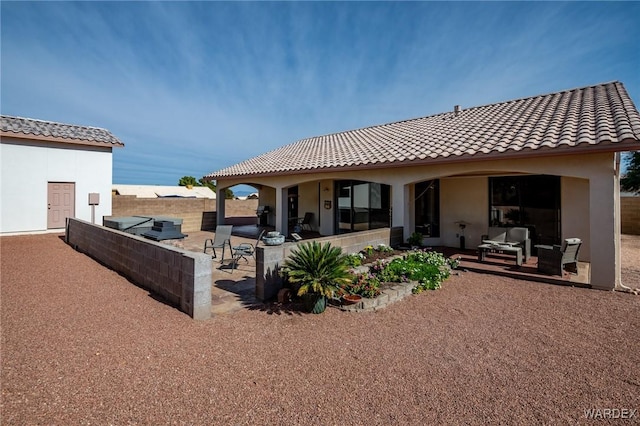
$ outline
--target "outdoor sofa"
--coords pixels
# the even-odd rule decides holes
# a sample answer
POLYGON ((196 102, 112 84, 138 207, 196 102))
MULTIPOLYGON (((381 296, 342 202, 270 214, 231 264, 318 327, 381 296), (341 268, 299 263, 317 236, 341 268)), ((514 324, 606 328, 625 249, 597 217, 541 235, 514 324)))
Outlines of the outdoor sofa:
POLYGON ((487 245, 491 245, 495 246, 507 244, 513 246, 521 248, 525 263, 528 261, 531 255, 531 241, 529 237, 529 232, 528 228, 522 227, 489 227, 488 234, 482 236, 482 242, 481 246, 487 245))

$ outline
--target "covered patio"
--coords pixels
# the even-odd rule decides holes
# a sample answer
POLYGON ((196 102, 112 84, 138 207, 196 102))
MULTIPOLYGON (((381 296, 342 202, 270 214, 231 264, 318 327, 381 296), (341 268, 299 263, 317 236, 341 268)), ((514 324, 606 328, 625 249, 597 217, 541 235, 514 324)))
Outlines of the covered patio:
MULTIPOLYGON (((311 212, 314 217, 310 228, 322 236, 340 236, 381 229, 401 229, 403 242, 418 233, 424 246, 474 249, 481 244, 490 227, 527 227, 532 244, 557 245, 570 238, 579 238, 582 242, 579 260, 589 264, 578 272, 579 280, 599 289, 622 288, 620 269, 620 152, 640 149, 640 115, 620 82, 613 82, 555 93, 438 114, 431 116, 305 139, 205 176, 216 180, 219 190, 239 184, 249 184, 259 189, 260 204, 270 205, 268 225, 288 236, 292 232, 290 219, 311 212)), ((488 269, 491 262, 481 262, 465 256, 467 267, 488 269)), ((218 196, 217 209, 224 213, 224 197, 218 196)), ((531 274, 531 267, 526 263, 519 273, 531 274)))
MULTIPOLYGON (((565 273, 561 276, 541 273, 537 270, 537 257, 533 256, 520 267, 515 266, 514 257, 497 254, 493 254, 481 263, 478 259, 477 250, 438 246, 428 248, 442 253, 449 258, 459 259, 460 263, 459 270, 549 284, 582 287, 590 287, 588 279, 590 264, 586 262, 579 262, 577 274, 565 273)), ((257 302, 256 295, 256 261, 250 257, 247 261, 240 261, 236 270, 232 270, 228 263, 230 259, 227 252, 226 264, 219 261, 214 261, 214 284, 212 288, 212 314, 222 313, 248 306, 257 302)), ((263 228, 255 225, 234 226, 231 241, 232 245, 237 245, 241 243, 254 243, 263 228)), ((213 238, 216 233, 209 231, 191 232, 184 241, 184 248, 191 251, 201 252, 206 239, 213 238)), ((308 241, 318 237, 309 232, 304 241, 308 241)))
POLYGON ((458 248, 446 247, 435 247, 434 250, 441 252, 448 258, 459 259, 460 263, 459 269, 469 271, 485 274, 503 276, 513 278, 550 284, 575 286, 582 287, 590 287, 589 281, 590 267, 590 263, 586 262, 578 262, 578 272, 575 274, 564 271, 562 276, 556 275, 550 275, 539 271, 537 267, 538 261, 538 256, 532 256, 521 266, 515 265, 513 256, 497 254, 492 254, 483 261, 478 260, 478 256, 477 249, 473 249, 463 250, 458 248))

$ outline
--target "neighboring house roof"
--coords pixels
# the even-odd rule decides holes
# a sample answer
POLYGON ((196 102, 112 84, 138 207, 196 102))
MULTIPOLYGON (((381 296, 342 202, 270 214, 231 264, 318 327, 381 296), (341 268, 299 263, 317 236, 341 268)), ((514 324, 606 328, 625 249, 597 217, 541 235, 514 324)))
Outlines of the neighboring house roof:
POLYGON ((109 131, 105 129, 93 127, 73 125, 39 120, 35 119, 0 115, 0 136, 42 141, 68 143, 86 145, 91 145, 117 147, 122 147, 125 145, 109 131))
POLYGON ((259 197, 259 193, 255 192, 257 193, 251 193, 245 196, 237 196, 236 199, 241 200, 245 200, 258 199, 259 197))
POLYGON ((190 189, 185 186, 169 186, 147 185, 135 185, 113 184, 112 188, 116 193, 118 195, 132 195, 138 198, 153 198, 170 197, 193 198, 200 198, 215 199, 217 194, 208 187, 201 187, 195 186, 190 189))
POLYGON ((621 82, 612 82, 592 86, 461 110, 355 130, 304 139, 207 175, 212 178, 270 175, 364 168, 403 166, 440 162, 465 161, 530 155, 537 152, 541 154, 590 152, 595 150, 624 151, 640 149, 640 115, 621 82))

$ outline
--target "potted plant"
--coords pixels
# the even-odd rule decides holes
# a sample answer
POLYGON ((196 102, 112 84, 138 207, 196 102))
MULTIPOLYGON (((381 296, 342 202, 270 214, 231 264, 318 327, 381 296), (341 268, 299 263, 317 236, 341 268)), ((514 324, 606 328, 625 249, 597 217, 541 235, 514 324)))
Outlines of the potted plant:
POLYGON ((413 247, 421 247, 423 242, 423 234, 418 232, 413 232, 409 238, 408 240, 408 244, 413 247))
POLYGON ((329 242, 323 245, 314 241, 300 245, 293 250, 283 265, 290 283, 299 285, 297 295, 303 297, 305 307, 309 312, 318 313, 324 312, 326 308, 327 297, 332 297, 339 285, 347 284, 351 280, 346 257, 342 255, 342 250, 338 247, 332 247, 329 242))

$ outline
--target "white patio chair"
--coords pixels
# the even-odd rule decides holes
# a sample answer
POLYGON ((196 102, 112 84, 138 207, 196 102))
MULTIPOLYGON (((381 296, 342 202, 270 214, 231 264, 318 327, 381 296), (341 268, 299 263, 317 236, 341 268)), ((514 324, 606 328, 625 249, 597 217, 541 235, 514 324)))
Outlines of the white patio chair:
POLYGON ((231 245, 230 239, 232 231, 233 225, 218 225, 216 228, 214 238, 205 240, 204 248, 203 252, 207 253, 208 248, 213 250, 213 254, 212 258, 217 258, 216 248, 222 248, 222 255, 221 262, 224 261, 225 246, 229 245, 229 250, 233 256, 233 251, 231 245))

